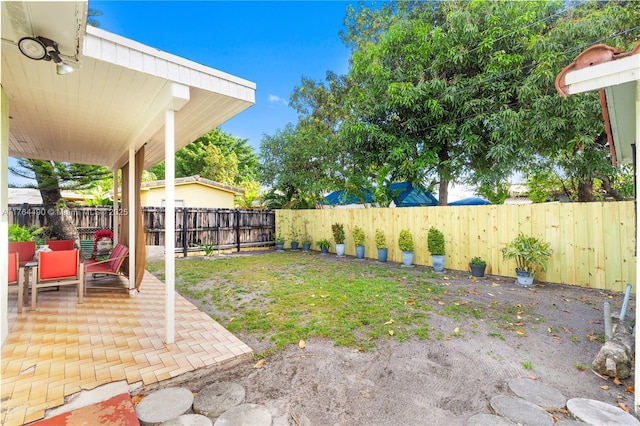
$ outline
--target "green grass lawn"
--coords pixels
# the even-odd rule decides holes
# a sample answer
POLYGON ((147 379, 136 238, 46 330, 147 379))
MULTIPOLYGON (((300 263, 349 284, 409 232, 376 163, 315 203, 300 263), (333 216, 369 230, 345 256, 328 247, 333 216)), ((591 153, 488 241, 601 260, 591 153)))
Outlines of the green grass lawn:
MULTIPOLYGON (((336 344, 367 350, 379 339, 404 340, 414 336, 420 339, 443 338, 442 333, 429 326, 429 318, 436 312, 456 320, 508 315, 504 321, 509 322, 509 312, 491 312, 483 305, 467 301, 461 302, 442 281, 442 277, 425 268, 405 269, 396 264, 385 265, 352 260, 336 261, 316 253, 285 252, 207 260, 194 258, 176 260, 176 289, 232 332, 249 333, 264 339, 271 339, 276 349, 314 336, 332 340, 336 344)), ((162 279, 164 263, 150 262, 147 269, 162 279)), ((459 337, 457 330, 450 336, 459 337)))

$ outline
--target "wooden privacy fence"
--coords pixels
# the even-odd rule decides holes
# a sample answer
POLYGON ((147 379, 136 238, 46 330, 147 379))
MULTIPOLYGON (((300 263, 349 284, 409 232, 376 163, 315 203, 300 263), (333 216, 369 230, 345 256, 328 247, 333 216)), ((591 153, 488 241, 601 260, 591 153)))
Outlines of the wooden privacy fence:
MULTIPOLYGON (((188 250, 201 250, 202 246, 207 245, 216 249, 237 248, 238 252, 243 247, 265 246, 274 244, 275 222, 275 215, 273 211, 267 210, 243 210, 196 208, 176 208, 176 247, 181 249, 186 257, 188 250)), ((143 212, 146 240, 147 245, 158 245, 163 246, 165 242, 164 221, 164 208, 146 207, 143 212)))
POLYGON ((461 206, 394 208, 299 210, 279 210, 276 214, 277 232, 285 237, 289 245, 292 230, 300 236, 306 232, 315 242, 325 238, 333 242, 331 251, 335 252, 331 230, 332 223, 344 223, 346 238, 346 255, 356 255, 351 232, 356 225, 365 229, 365 257, 378 258, 373 234, 377 228, 383 229, 387 238, 390 261, 401 262, 401 255, 397 242, 400 229, 411 230, 415 244, 414 264, 431 266, 431 258, 427 248, 427 232, 430 227, 436 227, 444 233, 446 253, 445 268, 467 272, 469 260, 478 255, 487 261, 487 274, 515 277, 515 262, 503 262, 501 250, 520 232, 549 241, 553 251, 546 273, 541 271, 536 274, 536 280, 618 291, 624 291, 627 283, 636 284, 635 267, 635 221, 634 202, 561 203, 518 205, 461 206))
MULTIPOLYGON (((214 249, 222 249, 251 247, 273 245, 275 229, 275 213, 269 210, 244 210, 197 208, 176 208, 176 250, 183 252, 186 257, 188 251, 200 251, 205 244, 214 249)), ((60 214, 67 214, 72 217, 82 239, 93 239, 93 234, 99 229, 113 229, 113 218, 114 212, 112 207, 74 207, 57 212, 60 214)), ((146 244, 163 246, 165 242, 165 208, 143 207, 143 221, 145 232, 146 244)), ((9 224, 18 224, 22 226, 46 227, 46 219, 43 206, 27 205, 11 205, 9 209, 9 224)), ((126 221, 127 216, 120 216, 126 221)))

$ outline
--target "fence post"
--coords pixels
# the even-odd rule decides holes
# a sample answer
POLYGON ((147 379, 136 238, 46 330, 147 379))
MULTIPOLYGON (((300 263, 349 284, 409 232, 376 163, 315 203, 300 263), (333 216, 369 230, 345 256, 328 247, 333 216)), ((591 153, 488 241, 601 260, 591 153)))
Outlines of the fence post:
POLYGON ((235 212, 236 216, 236 238, 237 248, 237 252, 241 252, 240 241, 240 212, 237 208, 235 212))
POLYGON ((188 223, 187 216, 186 207, 183 207, 182 210, 183 218, 182 225, 183 231, 182 235, 183 257, 187 257, 188 255, 188 248, 187 227, 188 223))

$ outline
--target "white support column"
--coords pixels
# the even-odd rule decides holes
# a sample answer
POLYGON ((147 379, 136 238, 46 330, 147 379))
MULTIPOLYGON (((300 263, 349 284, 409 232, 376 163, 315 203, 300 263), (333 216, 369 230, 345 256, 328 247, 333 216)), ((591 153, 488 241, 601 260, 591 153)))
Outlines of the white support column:
POLYGON ((0 285, 0 326, 0 345, 3 345, 6 340, 9 333, 8 328, 8 256, 5 254, 8 253, 8 163, 9 127, 9 99, 5 94, 4 89, 0 86, 0 97, 1 101, 0 114, 0 223, 0 285))
POLYGON ((135 168, 135 152, 133 148, 129 148, 128 184, 128 191, 129 209, 128 213, 129 229, 129 291, 130 295, 135 294, 135 262, 136 232, 136 215, 137 209, 135 193, 135 181, 136 177, 135 168))
POLYGON ((175 340, 175 157, 174 153, 175 149, 174 111, 168 109, 165 113, 165 344, 173 344, 175 340))
POLYGON ((119 226, 121 218, 119 208, 119 192, 118 188, 119 184, 118 177, 118 169, 116 168, 113 172, 113 238, 114 246, 119 240, 119 226))
MULTIPOLYGON (((640 353, 640 317, 639 312, 640 306, 640 291, 639 287, 640 271, 640 262, 637 260, 640 253, 640 247, 638 235, 640 228, 640 216, 636 210, 636 301, 635 334, 635 370, 634 385, 635 389, 640 389, 640 363, 639 359, 640 353)), ((636 115, 635 120, 635 167, 640 166, 640 80, 636 80, 635 85, 636 89, 635 98, 635 111, 636 115)), ((636 415, 640 414, 640 392, 634 392, 634 402, 636 415)), ((640 187, 640 176, 636 170, 636 191, 635 198, 637 204, 638 196, 637 192, 640 187)))

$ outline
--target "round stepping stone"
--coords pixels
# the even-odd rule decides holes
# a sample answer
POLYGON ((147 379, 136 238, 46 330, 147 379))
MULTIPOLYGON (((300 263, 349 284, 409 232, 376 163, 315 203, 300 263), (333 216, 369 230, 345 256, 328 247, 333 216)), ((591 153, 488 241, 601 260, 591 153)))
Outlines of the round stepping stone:
POLYGON ((493 414, 481 413, 482 414, 477 414, 468 419, 467 426, 517 426, 517 424, 503 417, 498 416, 493 414))
POLYGON ((243 426, 247 425, 256 426, 272 426, 272 418, 267 408, 262 405, 254 404, 242 404, 225 412, 215 421, 214 426, 243 426))
POLYGON ((170 420, 186 413, 190 410, 194 399, 193 394, 187 389, 175 387, 172 387, 158 390, 146 396, 140 401, 136 407, 136 414, 142 426, 150 426, 170 420))
POLYGON ((205 416, 198 414, 185 414, 162 423, 161 426, 213 426, 212 420, 205 416))
POLYGON ((199 414, 212 418, 218 417, 226 411, 243 403, 245 399, 245 389, 239 384, 227 382, 217 382, 207 386, 196 395, 193 405, 194 411, 199 414))
POLYGON ((560 393, 557 389, 543 384, 536 380, 514 378, 508 381, 508 385, 511 391, 521 398, 526 400, 539 406, 546 410, 559 410, 564 408, 567 401, 565 396, 560 393))
POLYGON ((554 421, 550 414, 540 407, 523 399, 516 397, 500 395, 491 398, 490 405, 497 414, 507 418, 510 420, 523 425, 534 426, 552 426, 554 421))
POLYGON ((591 424, 614 426, 627 426, 640 425, 640 421, 630 414, 620 408, 600 401, 582 398, 572 398, 567 403, 567 408, 572 415, 579 420, 591 424))

